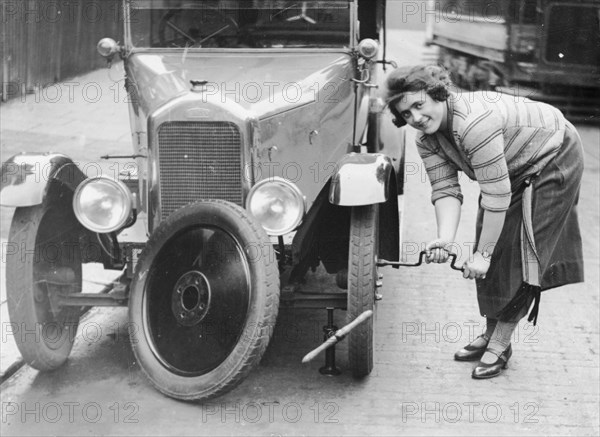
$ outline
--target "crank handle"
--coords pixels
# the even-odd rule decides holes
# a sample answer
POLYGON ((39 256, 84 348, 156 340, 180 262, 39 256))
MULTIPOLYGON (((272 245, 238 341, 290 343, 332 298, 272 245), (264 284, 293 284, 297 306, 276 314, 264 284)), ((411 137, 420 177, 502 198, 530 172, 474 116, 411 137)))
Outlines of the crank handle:
MULTIPOLYGON (((406 267, 416 267, 422 265, 422 264, 427 253, 426 251, 421 251, 419 255, 418 263, 406 263, 391 261, 389 261, 382 259, 377 262, 378 267, 388 266, 401 267, 399 266, 406 267)), ((464 268, 456 266, 457 255, 453 253, 449 253, 449 258, 451 259, 451 263, 450 267, 454 270, 460 271, 464 271, 464 268)))

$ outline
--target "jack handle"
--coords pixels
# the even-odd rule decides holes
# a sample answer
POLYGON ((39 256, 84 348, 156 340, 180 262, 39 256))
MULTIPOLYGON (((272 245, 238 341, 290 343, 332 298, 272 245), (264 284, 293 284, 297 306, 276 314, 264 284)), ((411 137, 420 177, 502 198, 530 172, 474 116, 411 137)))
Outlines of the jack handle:
MULTIPOLYGON (((401 267, 416 267, 422 264, 427 253, 426 251, 421 251, 419 255, 419 259, 417 263, 405 263, 394 261, 389 261, 382 259, 377 262, 378 267, 388 266, 401 267)), ((449 258, 451 259, 451 263, 450 267, 454 270, 460 271, 464 271, 464 268, 455 266, 457 255, 453 253, 449 253, 449 258)))

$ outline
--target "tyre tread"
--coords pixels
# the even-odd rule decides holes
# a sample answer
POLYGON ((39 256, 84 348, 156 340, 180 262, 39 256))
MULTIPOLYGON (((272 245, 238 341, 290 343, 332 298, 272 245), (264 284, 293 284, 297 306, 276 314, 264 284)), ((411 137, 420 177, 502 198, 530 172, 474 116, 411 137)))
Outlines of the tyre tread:
MULTIPOLYGON (((74 344, 75 332, 70 332, 67 339, 59 349, 50 349, 46 347, 42 339, 37 340, 39 324, 36 318, 34 304, 29 302, 29 293, 33 293, 33 270, 35 266, 35 261, 28 261, 28 255, 23 261, 23 255, 20 250, 13 254, 7 254, 6 269, 7 302, 10 321, 19 325, 19 329, 30 331, 33 324, 37 341, 29 341, 21 335, 14 336, 15 342, 25 362, 30 366, 40 371, 49 371, 57 369, 66 361, 74 344)), ((15 210, 9 232, 8 240, 19 248, 30 248, 36 246, 36 239, 44 216, 50 208, 45 204, 28 207, 20 207, 15 210)), ((72 321, 67 329, 76 331, 79 321, 72 321)), ((38 335, 43 336, 43 328, 38 335)))
MULTIPOLYGON (((377 204, 353 208, 350 230, 350 249, 348 276, 348 321, 353 320, 364 311, 368 309, 374 309, 374 266, 377 242, 377 204)), ((372 371, 373 363, 373 323, 370 319, 354 329, 349 335, 349 363, 354 377, 359 378, 366 376, 372 371)))

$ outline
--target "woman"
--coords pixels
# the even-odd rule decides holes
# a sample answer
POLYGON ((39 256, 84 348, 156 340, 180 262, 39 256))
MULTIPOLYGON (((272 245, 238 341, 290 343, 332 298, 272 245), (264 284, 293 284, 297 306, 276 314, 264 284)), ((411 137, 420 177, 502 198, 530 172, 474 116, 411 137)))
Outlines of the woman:
POLYGON ((486 332, 455 354, 455 359, 461 361, 480 361, 471 374, 474 379, 491 378, 501 374, 512 354, 510 338, 520 319, 525 316, 534 302, 528 321, 536 323, 541 291, 567 284, 583 281, 583 254, 576 209, 583 170, 583 151, 579 135, 558 109, 546 104, 519 97, 490 92, 466 92, 452 88, 447 71, 438 66, 417 66, 406 72, 396 70, 390 74, 387 83, 387 103, 395 118, 394 123, 399 127, 407 124, 419 130, 416 143, 430 180, 437 223, 437 238, 426 245, 428 262, 446 263, 459 224, 462 196, 458 179, 458 170, 477 182, 480 188, 479 209, 476 230, 476 250, 464 264, 463 277, 476 280, 478 302, 481 315, 486 317, 486 332))

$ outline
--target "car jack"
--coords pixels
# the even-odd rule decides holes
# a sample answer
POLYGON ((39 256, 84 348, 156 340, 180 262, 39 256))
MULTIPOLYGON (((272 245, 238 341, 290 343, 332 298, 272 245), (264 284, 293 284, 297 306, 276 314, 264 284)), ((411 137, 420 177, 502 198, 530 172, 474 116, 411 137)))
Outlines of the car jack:
MULTIPOLYGON (((335 346, 333 345, 327 348, 325 352, 325 365, 319 369, 319 372, 324 375, 338 375, 342 373, 336 365, 335 360, 335 346)), ((335 334, 338 329, 333 323, 333 314, 334 308, 327 308, 327 325, 323 325, 324 338, 324 342, 326 342, 333 336, 335 336, 335 334)))
POLYGON ((365 321, 373 315, 373 310, 368 310, 362 313, 354 320, 340 329, 333 325, 333 308, 328 307, 328 323, 323 327, 324 335, 324 343, 310 352, 302 358, 302 363, 306 363, 312 360, 321 352, 325 349, 325 365, 319 369, 319 373, 326 375, 338 375, 342 372, 336 367, 335 360, 335 344, 344 339, 349 332, 357 326, 365 321))

